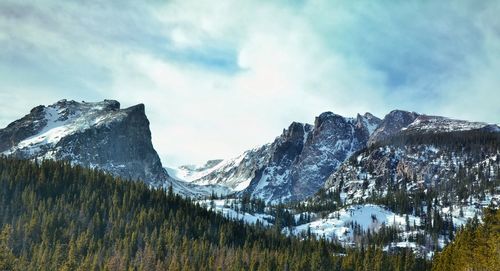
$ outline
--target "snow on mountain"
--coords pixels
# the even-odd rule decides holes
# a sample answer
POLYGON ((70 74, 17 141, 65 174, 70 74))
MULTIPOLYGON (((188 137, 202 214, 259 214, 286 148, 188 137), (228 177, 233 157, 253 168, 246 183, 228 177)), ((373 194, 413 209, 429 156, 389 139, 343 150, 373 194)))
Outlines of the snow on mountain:
POLYGON ((102 102, 94 103, 78 103, 71 101, 62 100, 57 103, 42 108, 43 115, 43 119, 35 122, 43 121, 43 128, 38 131, 33 135, 20 141, 9 149, 3 151, 3 155, 8 155, 15 154, 23 156, 31 156, 41 158, 54 158, 55 151, 50 149, 56 146, 59 141, 65 137, 72 134, 79 133, 87 129, 94 127, 96 128, 114 121, 120 121, 126 117, 126 113, 119 110, 119 104, 115 101, 106 100, 102 102))
POLYGON ((149 122, 145 114, 144 105, 140 104, 121 110, 119 102, 111 100, 93 103, 62 100, 48 106, 38 106, 32 109, 29 114, 0 130, 0 151, 2 155, 12 156, 23 159, 46 159, 63 160, 90 168, 97 168, 126 179, 144 181, 154 187, 163 187, 168 188, 171 184, 175 191, 182 194, 192 196, 208 196, 215 188, 218 193, 222 193, 226 188, 197 187, 188 185, 169 176, 162 164, 151 142, 151 133, 149 129, 149 122))
POLYGON ((349 206, 328 214, 326 218, 319 218, 310 222, 293 227, 289 233, 296 235, 305 234, 308 232, 315 235, 319 238, 324 238, 332 240, 336 240, 349 243, 354 241, 353 229, 355 225, 359 225, 363 231, 378 232, 382 226, 395 226, 401 230, 404 230, 408 221, 410 225, 420 225, 420 218, 409 215, 407 221, 405 215, 398 215, 386 209, 382 206, 369 204, 363 205, 355 205, 349 206))
POLYGON ((479 122, 473 122, 462 120, 451 119, 446 117, 434 116, 420 115, 410 124, 406 127, 402 128, 403 131, 408 132, 427 132, 434 133, 443 132, 462 131, 478 129, 482 128, 489 125, 487 123, 479 122))
POLYGON ((205 176, 214 170, 215 170, 217 165, 224 161, 221 159, 217 159, 208 161, 203 165, 199 166, 195 165, 183 165, 175 168, 171 167, 168 168, 169 174, 177 178, 186 182, 192 182, 205 176))
POLYGON ((364 147, 374 127, 381 123, 379 119, 368 113, 352 118, 346 118, 330 112, 325 112, 316 118, 314 125, 293 122, 274 142, 258 148, 247 151, 236 158, 225 160, 210 168, 192 173, 185 174, 185 178, 197 184, 218 184, 230 187, 233 191, 243 193, 275 203, 283 201, 300 200, 312 195, 321 187, 328 176, 352 153, 364 147))
MULTIPOLYGON (((182 185, 181 189, 174 189, 175 191, 179 191, 181 194, 189 196, 193 198, 207 198, 213 196, 226 196, 235 192, 230 188, 226 186, 217 184, 196 184, 186 180, 182 178, 186 172, 179 173, 179 170, 175 168, 166 167, 164 168, 170 177, 177 181, 177 185, 182 185)), ((166 190, 170 184, 167 184, 163 186, 166 190)))
POLYGON ((268 214, 258 213, 251 213, 239 211, 238 209, 241 208, 241 204, 237 200, 233 199, 226 199, 224 200, 203 200, 197 201, 200 205, 206 208, 222 215, 227 218, 235 220, 241 220, 249 224, 254 224, 259 223, 264 226, 271 226, 274 219, 274 217, 268 214))
POLYGON ((235 193, 246 189, 249 185, 251 180, 255 177, 255 173, 254 169, 257 168, 262 167, 268 157, 266 152, 270 145, 265 145, 261 147, 247 151, 242 154, 234 158, 224 160, 212 167, 192 175, 198 177, 190 182, 200 185, 216 184, 226 186, 233 190, 235 193))

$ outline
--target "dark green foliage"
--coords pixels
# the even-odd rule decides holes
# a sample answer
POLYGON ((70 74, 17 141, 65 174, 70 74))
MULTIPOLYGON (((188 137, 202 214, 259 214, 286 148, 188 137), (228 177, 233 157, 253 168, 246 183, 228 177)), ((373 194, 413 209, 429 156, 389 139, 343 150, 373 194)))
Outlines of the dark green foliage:
POLYGON ((431 145, 438 145, 441 147, 446 147, 450 149, 461 150, 462 152, 473 153, 491 151, 489 152, 494 152, 500 148, 500 133, 496 132, 487 131, 480 129, 474 130, 432 133, 419 133, 403 132, 372 145, 370 148, 375 148, 388 145, 397 146, 422 145, 426 144, 431 145))
MULTIPOLYGON (((114 178, 99 171, 73 167, 69 163, 46 161, 40 164, 25 161, 0 158, 0 269, 12 270, 342 270, 366 270, 365 250, 351 250, 344 256, 345 251, 336 245, 323 240, 287 238, 274 228, 265 228, 261 226, 248 226, 241 222, 229 220, 176 195, 170 190, 152 190, 140 182, 129 182, 114 178)), ((370 260, 383 261, 384 270, 423 270, 428 267, 425 262, 411 258, 412 265, 402 267, 401 263, 407 263, 410 256, 406 252, 382 253, 380 248, 368 248, 370 260)), ((278 209, 280 223, 289 224, 290 216, 285 209, 278 209)))
POLYGON ((473 221, 467 225, 465 229, 461 230, 457 235, 453 243, 449 244, 444 250, 435 257, 432 270, 438 271, 445 270, 492 270, 490 271, 499 270, 500 264, 500 211, 497 209, 488 209, 484 210, 484 224, 478 224, 477 221, 473 221))

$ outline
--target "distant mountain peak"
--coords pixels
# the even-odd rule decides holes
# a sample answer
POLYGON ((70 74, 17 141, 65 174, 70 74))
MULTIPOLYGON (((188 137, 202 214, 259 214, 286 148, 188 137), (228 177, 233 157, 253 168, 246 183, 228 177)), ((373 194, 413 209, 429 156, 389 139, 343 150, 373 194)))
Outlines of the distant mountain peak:
POLYGON ((387 114, 376 129, 373 132, 368 142, 368 146, 376 142, 387 138, 397 133, 410 124, 420 115, 418 113, 401 110, 393 110, 387 114))

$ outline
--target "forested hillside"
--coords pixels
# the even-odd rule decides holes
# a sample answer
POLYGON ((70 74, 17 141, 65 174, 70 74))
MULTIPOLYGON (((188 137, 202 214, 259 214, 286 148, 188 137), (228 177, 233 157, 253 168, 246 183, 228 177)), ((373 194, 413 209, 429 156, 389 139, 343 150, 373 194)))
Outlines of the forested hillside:
POLYGON ((457 235, 453 243, 449 245, 439 254, 435 258, 432 270, 436 271, 449 270, 454 270, 458 271, 465 270, 499 270, 500 266, 500 211, 497 209, 485 209, 484 215, 483 219, 484 223, 480 224, 475 220, 468 224, 465 229, 461 230, 457 235))
POLYGON ((69 163, 48 161, 39 164, 27 161, 0 158, 0 221, 1 227, 0 252, 0 270, 7 270, 424 270, 429 268, 429 264, 421 259, 416 259, 412 252, 402 250, 388 254, 376 246, 346 251, 330 242, 308 238, 304 240, 283 236, 279 231, 258 225, 250 226, 242 222, 232 221, 198 206, 168 191, 160 190, 150 190, 144 183, 123 181, 95 170, 73 167, 69 163))

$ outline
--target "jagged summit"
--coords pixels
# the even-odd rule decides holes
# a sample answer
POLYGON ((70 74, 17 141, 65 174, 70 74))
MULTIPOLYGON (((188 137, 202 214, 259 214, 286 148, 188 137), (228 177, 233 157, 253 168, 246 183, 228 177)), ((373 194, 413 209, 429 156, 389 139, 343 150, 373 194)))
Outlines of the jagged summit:
POLYGON ((120 110, 120 102, 113 100, 106 100, 99 102, 81 102, 61 100, 51 105, 45 106, 38 106, 32 109, 29 114, 0 130, 0 152, 5 155, 13 156, 24 159, 44 159, 67 160, 80 165, 93 168, 98 168, 127 179, 136 180, 143 180, 152 185, 161 186, 173 181, 162 167, 160 160, 151 142, 151 133, 149 129, 149 122, 145 114, 145 108, 143 103, 120 110))
POLYGON ((119 101, 111 100, 106 100, 98 102, 79 102, 64 99, 47 106, 40 105, 32 109, 29 114, 0 130, 0 154, 17 157, 23 159, 43 159, 66 160, 72 163, 91 168, 97 168, 126 179, 143 181, 154 187, 168 187, 172 185, 174 191, 187 196, 207 196, 214 190, 219 194, 225 194, 229 192, 226 187, 204 186, 191 185, 172 177, 162 165, 159 157, 152 144, 148 118, 146 117, 144 104, 138 104, 121 110, 119 101))
POLYGON ((324 112, 315 118, 314 125, 303 123, 293 122, 271 143, 256 149, 250 150, 233 159, 225 160, 212 169, 204 172, 194 183, 203 184, 216 184, 227 185, 242 194, 249 194, 253 197, 262 198, 269 202, 301 200, 315 193, 323 184, 332 171, 352 153, 365 146, 371 133, 381 120, 370 114, 360 115, 356 118, 346 118, 332 112, 324 112))
POLYGON ((303 200, 317 192, 331 175, 353 154, 376 142, 404 133, 430 133, 481 129, 486 131, 499 132, 499 126, 478 122, 471 122, 421 114, 395 109, 381 119, 370 113, 358 114, 352 119, 330 112, 325 112, 316 117, 313 124, 293 122, 272 142, 248 151, 232 159, 209 161, 201 167, 185 166, 178 169, 164 169, 152 143, 148 120, 145 114, 145 106, 141 104, 122 109, 118 101, 108 100, 92 103, 61 100, 51 105, 35 107, 25 116, 0 130, 0 153, 24 159, 46 159, 67 160, 86 167, 98 168, 127 179, 142 180, 156 187, 173 186, 176 191, 188 196, 208 195, 214 190, 218 194, 236 193, 240 195, 245 194, 271 202, 303 200))
POLYGON ((249 194, 253 197, 260 198, 270 202, 301 200, 317 192, 323 185, 331 174, 337 171, 338 167, 354 153, 372 144, 403 132, 428 133, 434 131, 447 131, 481 129, 496 130, 495 126, 488 126, 484 123, 454 120, 442 117, 428 116, 402 110, 393 110, 381 119, 368 112, 358 115, 354 118, 347 118, 329 111, 321 114, 315 118, 314 125, 292 122, 272 143, 264 145, 260 148, 250 150, 235 158, 222 161, 214 167, 197 174, 197 178, 190 178, 193 183, 226 185, 241 194, 249 194))
POLYGON ((387 114, 378 126, 373 132, 368 142, 368 145, 372 145, 374 143, 385 139, 393 135, 394 135, 413 122, 419 115, 418 113, 401 110, 393 110, 387 114))

